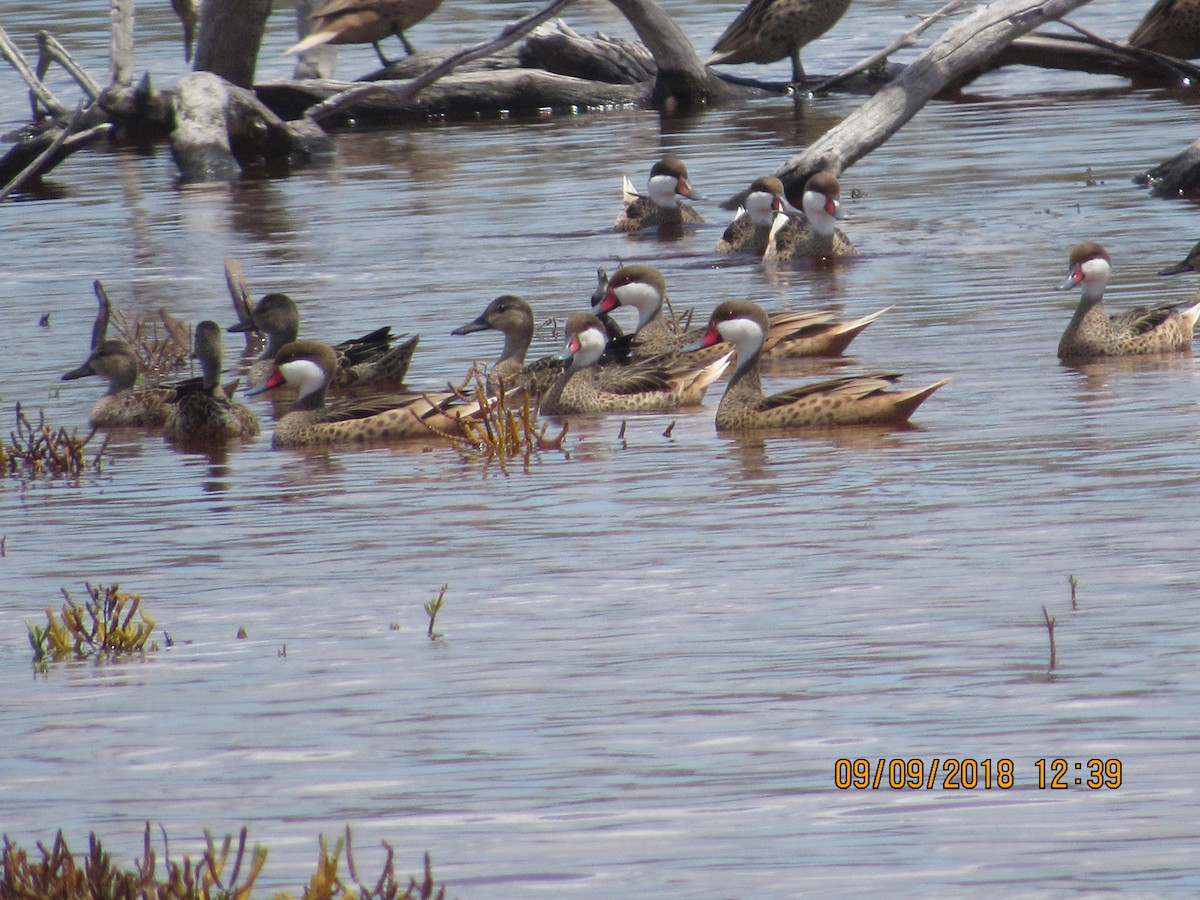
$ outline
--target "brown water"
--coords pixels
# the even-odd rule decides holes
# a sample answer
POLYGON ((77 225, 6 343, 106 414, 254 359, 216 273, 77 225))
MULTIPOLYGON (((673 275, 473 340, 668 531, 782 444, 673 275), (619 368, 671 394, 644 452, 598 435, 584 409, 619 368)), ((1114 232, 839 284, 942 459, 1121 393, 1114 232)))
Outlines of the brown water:
MULTIPOLYGON (((1200 569, 1195 556, 1200 379, 1192 357, 1077 370, 1059 365, 1054 348, 1077 297, 1055 291, 1074 241, 1099 239, 1114 256, 1113 308, 1190 297, 1195 280, 1154 277, 1195 242, 1193 204, 1151 199, 1129 179, 1195 139, 1195 107, 1185 99, 1103 78, 1019 70, 988 76, 963 103, 935 103, 843 178, 859 259, 830 273, 715 258, 710 252, 729 214, 703 203, 710 224, 676 244, 612 234, 622 173, 639 182, 664 151, 687 159, 696 189, 715 201, 734 193, 855 109, 858 99, 770 100, 682 119, 641 111, 339 134, 337 159, 283 179, 179 190, 167 150, 79 153, 54 173, 55 198, 4 204, 0 301, 7 344, 0 371, 4 416, 16 400, 81 428, 101 386, 58 379, 85 356, 98 277, 123 309, 232 322, 222 260, 240 259, 255 295, 285 289, 302 302, 305 334, 340 339, 383 323, 422 337, 411 380, 434 387, 499 350, 493 337, 448 335, 498 293, 520 292, 547 318, 582 307, 598 266, 646 260, 665 270, 675 302, 704 314, 721 298, 754 297, 775 308, 841 304, 849 316, 896 306, 857 340, 841 371, 898 370, 914 385, 954 375, 905 431, 737 438, 714 433, 713 408, 639 417, 574 420, 567 452, 504 473, 447 448, 275 453, 265 436, 218 458, 177 452, 155 437, 118 435, 102 472, 77 484, 0 482, 3 594, 0 604, 0 829, 27 847, 63 828, 79 848, 94 829, 121 860, 139 855, 144 821, 163 824, 177 856, 243 824, 272 851, 261 885, 296 888, 312 871, 318 836, 354 826, 360 869, 374 871, 389 840, 402 870, 416 870, 424 850, 457 897, 874 895, 1196 893, 1200 569), (59 667, 33 678, 24 626, 88 579, 134 589, 176 644, 136 663, 59 667), (836 759, 1012 759, 1012 790, 836 790, 836 759), (1124 779, 1118 790, 1038 790, 1036 760, 1121 759, 1124 779), (449 585, 434 643, 421 605, 449 585), (1043 605, 1057 618, 1058 668, 1050 675, 1043 605), (1070 610, 1068 575, 1079 578, 1079 610, 1070 610)), ((57 30, 97 72, 104 72, 104 17, 82 3, 7 3, 0 22, 27 48, 37 26, 57 30)), ((804 54, 809 71, 836 71, 910 24, 882 0, 858 1, 836 31, 804 54)), ((529 4, 453 3, 410 35, 419 46, 462 45, 490 35, 529 4)), ((140 11, 139 62, 168 84, 182 69, 172 17, 165 3, 140 11)), ((668 4, 705 51, 741 3, 668 4)), ((1078 21, 1109 35, 1127 34, 1141 12, 1111 0, 1077 12, 1078 21)), ((286 75, 289 14, 274 19, 259 77, 286 75)), ((590 2, 569 13, 577 29, 624 32, 609 6, 590 2)), ((0 122, 16 124, 26 115, 20 82, 0 69, 0 122)), ((772 388, 831 371, 797 364, 767 373, 772 388)), ((370 69, 371 49, 342 51, 347 73, 370 69)))

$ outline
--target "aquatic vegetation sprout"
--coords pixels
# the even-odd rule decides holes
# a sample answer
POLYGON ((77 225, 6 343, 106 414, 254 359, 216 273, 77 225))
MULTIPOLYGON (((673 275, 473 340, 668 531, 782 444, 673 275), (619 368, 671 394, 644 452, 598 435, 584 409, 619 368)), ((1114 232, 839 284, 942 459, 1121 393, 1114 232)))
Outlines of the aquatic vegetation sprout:
MULTIPOLYGON (((210 831, 205 831, 206 850, 196 863, 186 856, 179 862, 171 861, 164 832, 164 871, 160 880, 156 850, 151 839, 151 825, 145 824, 143 857, 127 869, 116 866, 94 831, 89 837, 88 853, 77 856, 70 851, 61 830, 50 848, 38 842, 41 859, 32 858, 5 833, 0 851, 0 898, 57 898, 61 900, 124 900, 137 897, 161 900, 249 900, 269 854, 266 848, 256 844, 248 853, 247 829, 243 826, 234 845, 234 835, 227 834, 219 847, 210 831)), ((331 852, 325 837, 321 837, 317 870, 300 896, 306 900, 444 900, 445 888, 434 884, 429 854, 425 854, 422 879, 409 878, 403 888, 395 877, 393 848, 384 842, 387 853, 382 872, 373 885, 364 885, 358 877, 348 827, 331 852), (350 885, 338 875, 339 861, 344 854, 350 885)), ((274 895, 277 900, 292 900, 292 895, 285 892, 274 895)))
POLYGON ((107 437, 90 463, 83 451, 94 435, 94 431, 81 439, 75 430, 69 432, 64 428, 53 429, 46 421, 44 411, 39 411, 38 423, 31 422, 19 402, 15 409, 15 427, 6 440, 0 440, 0 472, 13 477, 36 478, 44 475, 77 479, 89 468, 99 473, 102 458, 107 446, 107 437))
POLYGON ((158 649, 157 643, 149 642, 156 622, 141 609, 141 595, 120 592, 118 585, 94 585, 87 583, 86 587, 89 597, 82 606, 75 601, 66 589, 62 590, 65 601, 58 616, 50 606, 46 607, 47 624, 44 628, 27 624, 29 640, 34 652, 33 665, 41 672, 47 671, 49 663, 94 658, 101 660, 158 649))
POLYGON ((443 584, 437 597, 424 604, 424 608, 429 618, 427 634, 430 639, 434 639, 441 635, 434 632, 434 626, 437 615, 442 607, 445 595, 448 588, 448 584, 443 584))
POLYGON ((479 452, 496 461, 503 468, 510 459, 521 459, 527 467, 534 456, 544 450, 561 450, 570 425, 566 422, 556 437, 546 438, 547 424, 539 426, 536 408, 526 391, 510 391, 502 379, 494 379, 476 367, 460 390, 467 398, 477 403, 482 411, 481 416, 461 419, 463 435, 445 435, 459 450, 479 452))

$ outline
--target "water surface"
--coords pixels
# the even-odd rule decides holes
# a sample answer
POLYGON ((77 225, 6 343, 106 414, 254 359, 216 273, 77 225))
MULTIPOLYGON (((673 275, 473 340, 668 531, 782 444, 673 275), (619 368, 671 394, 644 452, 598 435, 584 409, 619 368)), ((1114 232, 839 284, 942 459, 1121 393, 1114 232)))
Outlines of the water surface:
MULTIPOLYGON (((714 405, 665 415, 573 420, 567 450, 505 472, 441 446, 305 453, 269 449, 270 404, 256 403, 267 433, 218 456, 179 453, 152 435, 115 435, 102 471, 77 484, 3 481, 0 496, 6 591, 0 606, 0 826, 25 847, 64 829, 78 850, 95 830, 120 860, 139 855, 143 822, 162 823, 177 854, 198 852, 204 827, 221 834, 246 824, 271 853, 261 886, 296 889, 312 872, 318 836, 354 827, 360 870, 372 871, 390 841, 402 871, 416 871, 425 850, 457 897, 770 895, 1194 893, 1200 568, 1194 558, 1200 381, 1193 357, 1075 370, 1053 354, 1076 297, 1056 292, 1073 242, 1099 239, 1114 257, 1113 308, 1190 297, 1195 282, 1154 276, 1194 243, 1192 204, 1151 199, 1129 180, 1196 138, 1189 100, 1106 78, 1017 70, 987 76, 958 104, 934 103, 842 179, 860 259, 827 272, 712 256, 729 213, 704 203, 709 224, 675 243, 612 234, 622 173, 639 182, 663 152, 685 158, 697 189, 716 202, 770 171, 858 106, 859 98, 773 99, 676 119, 641 110, 338 134, 336 159, 280 179, 180 190, 167 149, 81 152, 53 173, 54 198, 4 204, 0 307, 8 343, 0 368, 4 416, 18 400, 59 424, 83 426, 100 385, 58 380, 85 357, 99 277, 118 306, 149 319, 164 305, 182 319, 232 322, 222 261, 238 258, 256 295, 284 289, 301 300, 306 335, 340 339, 383 323, 422 337, 411 380, 433 388, 500 350, 489 335, 449 336, 498 293, 519 292, 547 319, 585 304, 598 266, 645 260, 665 270, 675 303, 704 315, 721 299, 750 296, 775 309, 838 304, 851 316, 893 305, 837 366, 791 364, 770 370, 770 388, 837 371, 900 371, 912 385, 954 376, 904 431, 734 437, 714 433, 714 405), (24 626, 87 580, 134 589, 175 644, 141 662, 60 667, 34 678, 24 626), (837 791, 836 759, 1012 759, 1012 790, 837 791), (1119 790, 1038 790, 1036 760, 1121 759, 1119 790), (437 642, 426 639, 423 604, 448 584, 437 642), (1058 668, 1050 674, 1043 605, 1057 618, 1058 668), (1071 610, 1068 575, 1079 578, 1079 609, 1071 610)), ((104 18, 80 3, 14 3, 0 21, 26 47, 36 27, 54 28, 97 73, 105 70, 104 18)), ((911 24, 885 2, 858 2, 834 32, 804 53, 809 71, 836 71, 911 24)), ((491 35, 527 5, 472 2, 449 6, 411 34, 418 46, 467 44, 491 35)), ((167 84, 184 70, 167 6, 139 9, 139 62, 167 84)), ((701 50, 709 48, 740 3, 668 4, 701 50)), ((1111 0, 1078 11, 1080 23, 1118 37, 1139 15, 1111 0)), ((289 15, 273 18, 259 77, 286 75, 289 15)), ((569 12, 577 29, 626 33, 608 5, 588 2, 569 12)), ((19 81, 3 69, 0 118, 9 128, 26 116, 19 81)), ((371 69, 373 50, 343 50, 345 74, 371 69)))

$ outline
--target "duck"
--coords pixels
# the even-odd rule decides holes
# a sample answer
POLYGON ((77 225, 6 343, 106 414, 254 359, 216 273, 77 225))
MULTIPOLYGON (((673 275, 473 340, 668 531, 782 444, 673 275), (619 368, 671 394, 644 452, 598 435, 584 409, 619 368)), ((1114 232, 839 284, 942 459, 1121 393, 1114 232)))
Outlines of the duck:
POLYGON ((800 56, 801 48, 821 36, 836 24, 848 9, 851 0, 751 0, 717 41, 705 65, 756 63, 766 64, 790 57, 792 64, 792 83, 799 84, 806 79, 800 56))
POLYGON ((331 0, 312 12, 309 17, 314 22, 312 31, 303 39, 285 51, 284 55, 297 54, 324 44, 372 43, 381 63, 385 68, 394 62, 386 57, 380 45, 381 41, 393 35, 399 38, 409 56, 415 52, 404 32, 433 13, 441 5, 441 0, 331 0))
POLYGON ((1166 304, 1149 307, 1143 306, 1110 316, 1103 307, 1103 294, 1111 273, 1111 260, 1104 247, 1092 240, 1075 245, 1070 255, 1067 278, 1058 287, 1059 291, 1081 286, 1082 292, 1080 302, 1058 345, 1058 358, 1064 361, 1079 362, 1100 358, 1191 351, 1194 329, 1200 314, 1200 300, 1187 308, 1177 304, 1166 304))
POLYGON ((681 159, 667 156, 655 163, 651 169, 646 194, 637 193, 627 176, 623 180, 623 209, 616 219, 614 227, 617 233, 630 233, 656 227, 669 233, 681 232, 683 225, 700 224, 705 220, 690 206, 681 201, 685 198, 693 198, 687 167, 681 159))
POLYGON ((805 257, 819 259, 858 255, 857 249, 841 230, 836 227, 835 221, 846 218, 840 203, 840 182, 833 172, 825 170, 812 175, 806 183, 802 197, 803 218, 794 218, 781 211, 776 213, 768 238, 768 243, 763 255, 764 260, 785 260, 805 257))
MULTIPOLYGON (((525 392, 536 398, 544 395, 567 367, 566 361, 556 354, 540 358, 528 364, 524 361, 535 331, 535 320, 532 308, 527 301, 517 295, 501 295, 492 300, 481 314, 471 322, 452 330, 451 335, 463 335, 488 330, 499 330, 506 339, 499 359, 489 370, 488 375, 501 379, 506 389, 514 389, 525 392)), ((625 362, 629 360, 632 336, 623 335, 618 324, 605 316, 603 320, 608 336, 608 347, 600 364, 625 362)))
MULTIPOLYGON (((333 349, 338 356, 339 364, 329 388, 337 390, 351 388, 401 388, 420 336, 413 336, 393 346, 390 327, 384 326, 361 336, 334 345, 333 349)), ((273 368, 272 360, 281 347, 298 339, 300 328, 300 314, 298 306, 288 294, 275 292, 265 295, 256 303, 250 315, 227 329, 231 334, 257 330, 267 337, 267 346, 258 360, 251 366, 248 376, 251 386, 259 386, 266 380, 273 368)))
POLYGON ((715 248, 716 253, 750 252, 761 257, 766 250, 771 229, 777 213, 799 216, 803 215, 802 211, 791 204, 787 199, 782 181, 777 176, 764 176, 754 180, 744 195, 733 221, 726 229, 715 248))
POLYGON ((452 392, 410 392, 349 398, 333 403, 326 403, 326 390, 338 366, 338 354, 327 344, 310 340, 298 340, 285 345, 275 356, 272 372, 264 384, 247 392, 253 396, 290 384, 298 388, 298 395, 293 408, 279 419, 272 438, 273 448, 284 448, 396 442, 417 438, 452 437, 462 434, 460 417, 479 415, 480 405, 452 392))
POLYGON ((136 354, 130 345, 120 339, 107 339, 100 342, 81 365, 61 376, 64 381, 97 375, 108 383, 108 391, 94 404, 89 417, 89 426, 98 429, 132 427, 158 429, 165 425, 169 402, 175 393, 175 388, 167 386, 137 387, 140 375, 140 364, 136 354))
POLYGON ((169 440, 182 443, 220 441, 235 438, 250 438, 259 434, 260 428, 257 418, 248 407, 229 399, 219 381, 222 365, 223 352, 220 326, 213 320, 203 320, 195 328, 193 357, 199 361, 202 373, 199 383, 193 382, 177 388, 169 403, 163 429, 165 437, 169 440))
POLYGON ((1196 0, 1158 0, 1125 41, 1128 45, 1183 59, 1194 59, 1200 57, 1200 2, 1196 0))
MULTIPOLYGON (((632 354, 635 359, 682 351, 695 341, 697 333, 680 331, 663 310, 667 297, 665 278, 660 270, 650 265, 636 263, 621 267, 611 277, 596 309, 606 314, 621 306, 631 306, 637 309, 640 320, 633 336, 632 354)), ((875 313, 847 322, 838 322, 833 310, 785 311, 770 315, 765 354, 772 358, 795 357, 829 357, 841 355, 855 337, 891 307, 887 307, 875 313)))
POLYGON ((560 356, 569 364, 543 398, 540 405, 540 413, 557 416, 608 411, 662 411, 700 403, 708 387, 723 374, 733 353, 727 352, 713 360, 703 360, 698 364, 678 355, 653 358, 621 366, 607 366, 602 377, 599 362, 609 340, 604 323, 593 314, 580 312, 571 315, 566 322, 567 344, 560 356))
POLYGON ((1196 243, 1191 249, 1183 260, 1156 273, 1161 276, 1166 276, 1178 274, 1191 271, 1200 271, 1200 243, 1196 243))
POLYGON ((718 431, 744 431, 774 428, 857 425, 904 425, 926 399, 951 379, 944 379, 921 388, 901 391, 888 390, 901 376, 894 374, 876 374, 844 377, 801 386, 769 396, 764 395, 761 384, 760 367, 763 345, 769 326, 766 313, 751 300, 724 301, 714 309, 699 346, 713 346, 725 341, 734 345, 737 365, 717 409, 715 423, 718 431))

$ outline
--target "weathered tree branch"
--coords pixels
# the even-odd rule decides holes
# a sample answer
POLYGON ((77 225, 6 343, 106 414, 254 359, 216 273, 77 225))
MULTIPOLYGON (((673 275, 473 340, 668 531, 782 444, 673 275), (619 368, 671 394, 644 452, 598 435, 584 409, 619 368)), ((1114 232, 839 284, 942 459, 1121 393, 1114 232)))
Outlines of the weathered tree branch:
POLYGON ((791 158, 776 172, 791 194, 798 195, 808 177, 818 170, 829 169, 838 173, 885 142, 932 98, 976 70, 986 66, 1000 50, 1017 37, 1084 4, 1088 0, 995 0, 952 27, 896 78, 849 116, 802 152, 791 158))
POLYGON ((69 116, 69 111, 42 82, 29 66, 20 50, 4 30, 0 26, 0 52, 31 90, 32 114, 35 120, 41 117, 38 108, 39 102, 48 115, 64 121, 69 116))
POLYGON ((111 125, 105 124, 81 132, 77 132, 86 113, 86 107, 81 103, 66 126, 54 131, 43 132, 33 139, 16 145, 0 160, 0 202, 31 180, 38 178, 51 170, 70 154, 111 131, 111 125))

